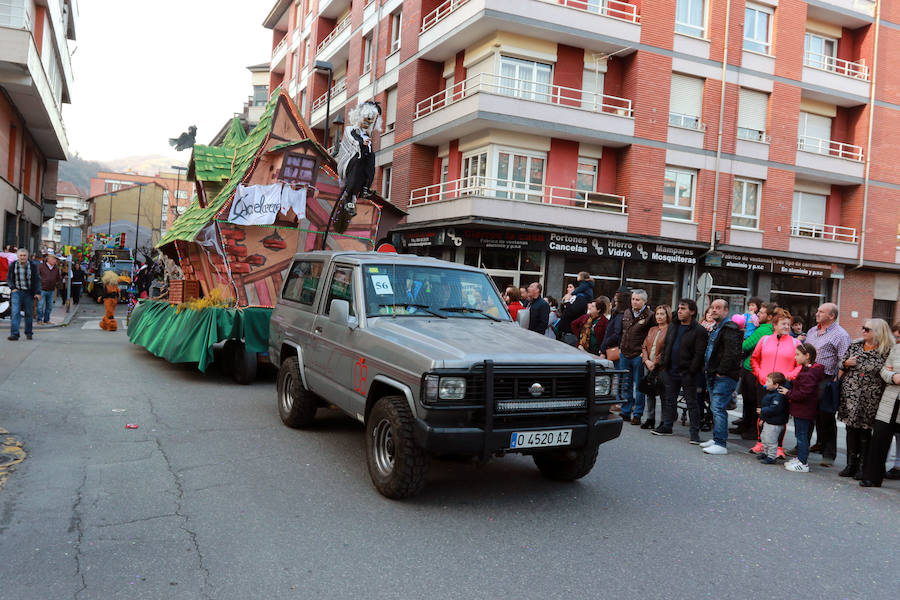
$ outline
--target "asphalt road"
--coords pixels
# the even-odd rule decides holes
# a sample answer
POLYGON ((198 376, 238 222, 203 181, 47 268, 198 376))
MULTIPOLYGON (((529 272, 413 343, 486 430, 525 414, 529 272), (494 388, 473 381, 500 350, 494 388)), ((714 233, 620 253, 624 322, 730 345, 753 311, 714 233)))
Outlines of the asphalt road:
POLYGON ((888 481, 882 489, 864 489, 835 475, 839 466, 800 475, 758 464, 745 450, 749 442, 734 442, 728 456, 712 458, 689 444, 683 427, 673 437, 659 438, 627 425, 622 437, 602 447, 600 460, 590 476, 572 485, 543 480, 528 458, 510 457, 480 467, 452 462, 433 462, 424 493, 402 503, 383 498, 371 486, 365 466, 361 425, 336 413, 322 413, 315 429, 297 432, 281 425, 275 408, 273 376, 243 388, 213 369, 204 375, 187 366, 173 366, 128 343, 125 333, 95 330, 100 308, 88 305, 67 328, 38 332, 33 341, 0 342, 0 425, 21 441, 27 455, 0 490, 0 592, 4 598, 34 599, 193 598, 240 599, 323 598, 774 598, 897 598, 900 587, 900 482, 888 481))

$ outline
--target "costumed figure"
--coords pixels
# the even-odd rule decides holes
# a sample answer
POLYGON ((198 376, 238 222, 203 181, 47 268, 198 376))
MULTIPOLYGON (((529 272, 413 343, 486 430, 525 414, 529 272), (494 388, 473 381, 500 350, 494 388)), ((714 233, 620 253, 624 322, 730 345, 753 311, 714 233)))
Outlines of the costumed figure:
POLYGON ((348 115, 349 123, 344 132, 337 158, 337 167, 342 190, 337 203, 342 207, 341 215, 336 216, 335 231, 339 233, 346 231, 350 221, 356 214, 356 200, 368 197, 371 193, 370 187, 375 176, 375 154, 372 147, 371 135, 373 131, 381 131, 381 116, 382 110, 378 102, 366 101, 350 111, 348 115))
POLYGON ((100 293, 98 297, 98 302, 102 301, 106 312, 100 322, 101 329, 108 331, 117 331, 117 323, 115 317, 115 310, 118 303, 119 295, 119 290, 118 283, 119 275, 111 270, 107 270, 102 277, 102 281, 104 288, 100 293))

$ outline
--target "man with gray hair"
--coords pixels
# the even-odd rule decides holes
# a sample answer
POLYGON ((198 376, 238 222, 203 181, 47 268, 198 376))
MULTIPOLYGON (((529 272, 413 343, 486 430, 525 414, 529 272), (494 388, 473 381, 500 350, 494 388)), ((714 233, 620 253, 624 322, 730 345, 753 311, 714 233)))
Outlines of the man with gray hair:
POLYGON ((632 425, 640 425, 645 403, 645 395, 636 388, 643 371, 643 363, 641 355, 642 346, 649 330, 655 323, 652 312, 647 304, 648 294, 642 289, 634 289, 631 293, 631 308, 623 313, 620 347, 621 355, 619 361, 618 368, 628 371, 622 377, 620 394, 621 406, 621 415, 624 420, 630 420, 632 425))
MULTIPOLYGON (((825 303, 818 307, 815 317, 817 325, 809 330, 806 341, 816 347, 816 362, 824 367, 827 381, 835 381, 840 367, 840 361, 848 350, 851 342, 850 336, 837 322, 839 313, 838 308, 834 303, 825 303)), ((827 467, 834 463, 837 451, 837 430, 834 412, 821 410, 821 406, 817 413, 814 427, 818 442, 810 451, 819 450, 822 455, 821 465, 827 467)), ((827 386, 824 393, 832 393, 827 386)), ((811 437, 813 430, 812 426, 809 431, 811 437)))
POLYGON ((714 438, 700 445, 705 453, 715 455, 727 455, 728 421, 727 406, 731 399, 741 373, 741 361, 743 333, 732 320, 728 319, 728 302, 723 299, 716 299, 710 305, 709 316, 717 323, 709 334, 705 355, 707 388, 709 392, 714 421, 714 438))
POLYGON ((11 291, 11 325, 8 340, 15 341, 19 339, 19 330, 22 310, 25 314, 25 333, 28 340, 32 339, 34 306, 36 299, 40 298, 41 281, 37 266, 30 262, 27 249, 22 248, 17 251, 17 261, 10 265, 7 274, 7 284, 11 291))

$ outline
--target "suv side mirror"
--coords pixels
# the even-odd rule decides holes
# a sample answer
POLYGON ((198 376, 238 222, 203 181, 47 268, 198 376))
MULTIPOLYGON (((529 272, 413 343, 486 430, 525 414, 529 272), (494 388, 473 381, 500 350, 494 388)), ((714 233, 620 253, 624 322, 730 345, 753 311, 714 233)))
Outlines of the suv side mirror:
POLYGON ((342 299, 332 299, 329 312, 329 318, 334 324, 352 327, 356 327, 356 319, 349 316, 349 302, 342 299))

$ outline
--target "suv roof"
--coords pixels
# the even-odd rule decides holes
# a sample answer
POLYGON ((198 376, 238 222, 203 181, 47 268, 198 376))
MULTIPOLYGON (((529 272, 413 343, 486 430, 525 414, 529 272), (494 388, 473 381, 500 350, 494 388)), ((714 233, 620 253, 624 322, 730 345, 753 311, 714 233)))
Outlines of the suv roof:
POLYGON ((468 270, 482 272, 478 268, 463 264, 445 261, 440 259, 409 254, 401 254, 372 251, 368 252, 348 251, 312 251, 295 253, 294 259, 305 258, 342 259, 358 264, 378 262, 380 263, 433 265, 464 270, 468 270))

